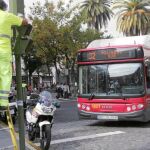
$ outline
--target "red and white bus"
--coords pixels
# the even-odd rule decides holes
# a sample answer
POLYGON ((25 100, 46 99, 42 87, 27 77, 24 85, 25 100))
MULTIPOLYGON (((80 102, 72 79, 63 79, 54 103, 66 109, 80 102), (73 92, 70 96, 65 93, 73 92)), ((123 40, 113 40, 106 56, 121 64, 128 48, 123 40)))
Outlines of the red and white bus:
POLYGON ((150 120, 150 58, 150 36, 136 36, 132 37, 127 37, 112 39, 103 39, 92 41, 86 49, 82 49, 78 51, 78 57, 79 81, 78 107, 79 115, 81 119, 92 119, 108 121, 111 120, 118 121, 122 120, 135 121, 139 121, 146 122, 150 120))

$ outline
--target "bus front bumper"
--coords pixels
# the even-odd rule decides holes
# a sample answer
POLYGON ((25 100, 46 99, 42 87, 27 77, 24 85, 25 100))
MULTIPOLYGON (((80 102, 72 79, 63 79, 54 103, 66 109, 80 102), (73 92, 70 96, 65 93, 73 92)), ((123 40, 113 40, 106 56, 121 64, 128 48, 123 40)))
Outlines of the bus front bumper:
POLYGON ((148 121, 145 116, 146 116, 145 110, 135 111, 137 112, 121 113, 101 113, 91 112, 87 112, 79 110, 78 112, 79 114, 79 118, 82 119, 89 119, 105 121, 137 121, 146 122, 148 121))

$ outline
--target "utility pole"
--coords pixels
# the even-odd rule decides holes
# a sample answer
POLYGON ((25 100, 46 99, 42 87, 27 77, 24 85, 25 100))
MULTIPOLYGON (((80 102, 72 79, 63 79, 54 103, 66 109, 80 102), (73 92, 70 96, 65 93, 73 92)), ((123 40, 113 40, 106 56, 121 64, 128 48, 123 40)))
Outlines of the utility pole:
MULTIPOLYGON (((16 71, 16 75, 17 91, 17 96, 18 112, 18 116, 19 120, 18 118, 19 130, 19 140, 20 150, 25 150, 25 136, 24 119, 24 110, 23 106, 22 91, 22 84, 21 67, 21 52, 19 53, 15 54, 16 71)), ((17 13, 20 13, 24 15, 24 0, 9 0, 9 4, 10 12, 11 12, 17 15, 17 13)), ((21 51, 21 49, 19 50, 21 51)))

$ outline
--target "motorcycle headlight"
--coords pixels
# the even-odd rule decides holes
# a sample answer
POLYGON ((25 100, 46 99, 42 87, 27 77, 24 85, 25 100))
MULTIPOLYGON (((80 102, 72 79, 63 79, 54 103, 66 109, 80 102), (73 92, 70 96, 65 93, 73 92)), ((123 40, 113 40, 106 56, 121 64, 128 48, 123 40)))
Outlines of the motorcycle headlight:
POLYGON ((46 107, 44 106, 41 108, 44 113, 50 113, 54 110, 53 109, 52 107, 46 107))

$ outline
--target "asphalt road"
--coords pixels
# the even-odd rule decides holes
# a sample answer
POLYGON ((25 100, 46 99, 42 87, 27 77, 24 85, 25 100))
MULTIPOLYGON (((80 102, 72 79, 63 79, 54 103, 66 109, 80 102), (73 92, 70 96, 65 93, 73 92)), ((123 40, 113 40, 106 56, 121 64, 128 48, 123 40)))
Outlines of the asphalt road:
POLYGON ((69 101, 61 101, 61 108, 57 110, 55 117, 55 123, 52 130, 52 139, 51 146, 50 150, 150 150, 150 123, 130 122, 104 122, 88 120, 79 120, 77 112, 76 101, 71 101, 67 100, 69 101))
MULTIPOLYGON (((101 122, 97 120, 96 121, 90 120, 79 120, 77 112, 76 101, 67 100, 63 101, 60 100, 61 104, 61 108, 57 109, 55 116, 54 124, 52 130, 52 137, 51 146, 50 150, 150 150, 150 122, 148 123, 132 122, 101 122)), ((3 137, 3 134, 0 134, 0 144, 3 137)), ((40 144, 36 141, 34 144, 38 146, 40 144)), ((33 150, 32 148, 28 147, 28 150, 33 150)))
POLYGON ((56 110, 54 118, 55 118, 54 121, 54 123, 65 123, 74 121, 78 121, 79 120, 77 111, 77 107, 76 100, 59 100, 61 105, 61 107, 56 110))

